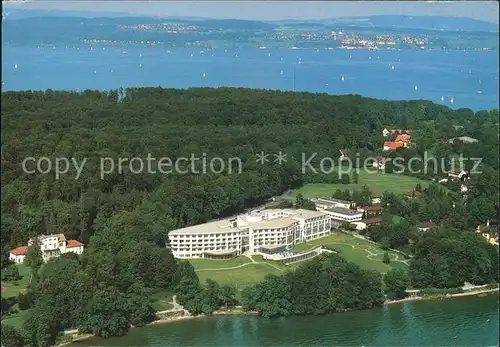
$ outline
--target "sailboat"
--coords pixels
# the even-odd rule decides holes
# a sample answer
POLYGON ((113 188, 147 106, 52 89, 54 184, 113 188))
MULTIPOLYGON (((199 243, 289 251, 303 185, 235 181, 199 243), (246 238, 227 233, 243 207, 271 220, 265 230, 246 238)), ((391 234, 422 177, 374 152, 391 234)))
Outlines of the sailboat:
POLYGON ((441 96, 440 100, 443 102, 444 100, 444 96, 441 96))
POLYGON ((140 52, 139 55, 139 57, 142 57, 142 52, 140 52))
POLYGON ((206 73, 203 73, 202 76, 205 77, 206 77, 206 73))
POLYGON ((394 65, 391 65, 391 69, 394 70, 395 69, 394 65))
POLYGON ((271 53, 268 53, 268 57, 271 57, 271 53))
POLYGON ((418 91, 418 87, 416 84, 414 87, 415 92, 416 91, 418 91))
POLYGON ((455 98, 451 97, 450 102, 452 105, 454 103, 454 99, 455 98))
POLYGON ((345 80, 344 76, 341 76, 341 81, 343 82, 345 80))
POLYGON ((18 67, 17 63, 16 65, 15 63, 14 68, 17 69, 18 67))

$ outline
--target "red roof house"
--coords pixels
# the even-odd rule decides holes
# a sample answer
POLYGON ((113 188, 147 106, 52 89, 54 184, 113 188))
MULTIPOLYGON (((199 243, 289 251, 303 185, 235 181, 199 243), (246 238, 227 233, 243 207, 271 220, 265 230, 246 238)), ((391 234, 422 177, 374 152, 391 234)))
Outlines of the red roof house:
POLYGON ((406 143, 410 142, 411 138, 411 136, 407 134, 401 134, 396 136, 395 142, 401 142, 406 143))
POLYGON ((382 216, 378 216, 373 218, 362 220, 361 222, 366 224, 366 226, 378 224, 380 224, 382 220, 382 216))
POLYGON ((28 248, 28 246, 20 246, 22 247, 18 247, 10 251, 10 254, 16 255, 17 256, 21 255, 25 255, 26 252, 28 248))
POLYGON ((384 150, 395 150, 399 148, 404 147, 404 143, 402 142, 393 142, 387 141, 385 142, 384 143, 384 150))
POLYGON ((68 240, 67 243, 66 248, 70 248, 75 247, 84 246, 84 244, 76 240, 68 240))

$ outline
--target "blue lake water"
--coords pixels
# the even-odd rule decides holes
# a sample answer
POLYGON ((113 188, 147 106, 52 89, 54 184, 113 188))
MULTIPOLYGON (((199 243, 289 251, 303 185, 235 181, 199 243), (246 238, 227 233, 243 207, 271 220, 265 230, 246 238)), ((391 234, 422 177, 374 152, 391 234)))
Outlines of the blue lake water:
POLYGON ((78 90, 93 89, 106 90, 124 87, 157 86, 177 88, 184 88, 196 86, 211 87, 227 86, 304 91, 334 94, 358 94, 368 97, 393 100, 423 99, 447 105, 452 108, 490 109, 499 107, 498 52, 430 51, 375 51, 263 49, 242 49, 238 50, 222 49, 205 50, 184 48, 142 47, 128 47, 124 48, 104 46, 81 46, 77 47, 49 46, 4 45, 2 55, 2 90, 78 90))

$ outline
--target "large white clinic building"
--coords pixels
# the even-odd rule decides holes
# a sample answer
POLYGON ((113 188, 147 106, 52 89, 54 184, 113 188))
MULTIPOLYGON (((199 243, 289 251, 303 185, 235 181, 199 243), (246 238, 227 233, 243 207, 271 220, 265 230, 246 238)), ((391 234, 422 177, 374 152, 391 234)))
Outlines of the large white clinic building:
POLYGON ((167 245, 171 250, 174 256, 180 258, 219 257, 239 255, 247 251, 253 253, 265 252, 274 249, 288 249, 296 244, 329 235, 331 230, 331 217, 325 213, 301 209, 270 209, 266 210, 255 211, 232 218, 198 225, 175 230, 169 232, 167 245))

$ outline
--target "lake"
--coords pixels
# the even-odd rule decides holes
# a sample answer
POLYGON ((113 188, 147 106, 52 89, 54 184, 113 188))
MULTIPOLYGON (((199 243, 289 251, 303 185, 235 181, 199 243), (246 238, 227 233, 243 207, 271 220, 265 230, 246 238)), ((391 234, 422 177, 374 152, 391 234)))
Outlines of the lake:
POLYGON ((413 302, 392 305, 377 309, 314 317, 293 317, 285 319, 268 319, 252 316, 207 317, 133 329, 124 337, 106 339, 92 339, 74 344, 74 346, 142 346, 152 347, 169 346, 266 346, 289 345, 323 345, 376 346, 498 346, 499 328, 498 294, 484 297, 473 297, 413 302))
POLYGON ((158 86, 175 88, 228 86, 303 91, 334 94, 357 94, 368 97, 393 100, 423 99, 446 105, 452 108, 470 108, 475 110, 499 108, 498 65, 498 52, 430 51, 398 51, 270 49, 242 49, 238 50, 222 49, 205 50, 185 48, 86 46, 48 46, 4 45, 2 55, 2 90, 79 90, 92 89, 107 90, 122 87, 158 86))

